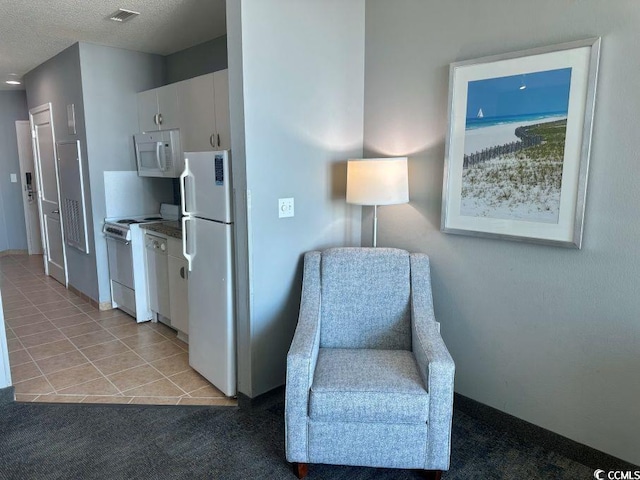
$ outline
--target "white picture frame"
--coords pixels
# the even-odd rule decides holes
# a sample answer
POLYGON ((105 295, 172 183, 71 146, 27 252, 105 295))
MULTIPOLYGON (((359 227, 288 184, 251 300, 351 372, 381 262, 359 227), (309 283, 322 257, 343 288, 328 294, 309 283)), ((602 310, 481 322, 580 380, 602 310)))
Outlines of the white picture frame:
POLYGON ((600 37, 579 41, 454 63, 450 64, 449 97, 449 126, 445 148, 441 230, 447 233, 504 239, 575 248, 581 248, 589 161, 600 47, 600 37))

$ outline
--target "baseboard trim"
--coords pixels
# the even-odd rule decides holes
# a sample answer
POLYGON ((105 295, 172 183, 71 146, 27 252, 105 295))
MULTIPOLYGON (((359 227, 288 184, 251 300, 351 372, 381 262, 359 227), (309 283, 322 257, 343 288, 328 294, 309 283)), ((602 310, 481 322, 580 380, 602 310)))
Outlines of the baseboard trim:
POLYGON ((506 431, 525 442, 533 443, 562 455, 570 459, 594 469, 602 469, 606 471, 621 470, 625 471, 638 469, 639 467, 623 460, 590 447, 543 428, 457 393, 454 393, 454 409, 462 412, 499 430, 506 431))
POLYGON ((8 404, 9 403, 13 403, 15 400, 15 388, 12 386, 11 386, 4 388, 0 388, 0 405, 8 404))
POLYGON ((242 393, 238 393, 237 397, 238 401, 238 407, 242 410, 264 409, 283 401, 285 392, 285 386, 281 386, 253 398, 252 398, 242 393))
POLYGON ((91 304, 93 306, 101 311, 114 309, 111 302, 98 302, 76 288, 70 284, 66 287, 72 292, 91 304))
POLYGON ((5 250, 0 252, 0 257, 4 256, 15 255, 28 255, 28 250, 5 250))

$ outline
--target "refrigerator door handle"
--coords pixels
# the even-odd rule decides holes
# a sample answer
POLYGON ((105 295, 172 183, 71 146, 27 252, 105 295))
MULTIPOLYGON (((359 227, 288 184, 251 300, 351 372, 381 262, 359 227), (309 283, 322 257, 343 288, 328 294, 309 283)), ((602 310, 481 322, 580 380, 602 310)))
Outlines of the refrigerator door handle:
POLYGON ((195 256, 195 252, 192 254, 188 253, 188 243, 190 236, 188 230, 187 224, 192 218, 185 216, 182 219, 183 241, 183 255, 186 259, 188 263, 188 271, 191 272, 192 270, 192 265, 193 257, 195 256))
POLYGON ((187 157, 185 157, 185 168, 180 177, 180 183, 181 205, 182 215, 185 216, 191 214, 187 211, 186 200, 186 181, 187 177, 191 176, 191 173, 189 169, 189 161, 187 157))

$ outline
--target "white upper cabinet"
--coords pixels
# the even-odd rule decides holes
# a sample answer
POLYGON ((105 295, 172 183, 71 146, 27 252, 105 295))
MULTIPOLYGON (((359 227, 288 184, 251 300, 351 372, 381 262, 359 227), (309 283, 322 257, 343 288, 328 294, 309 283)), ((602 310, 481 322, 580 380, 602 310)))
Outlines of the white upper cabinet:
POLYGON ((182 81, 177 84, 180 115, 181 140, 183 151, 209 151, 231 149, 230 133, 228 85, 228 69, 182 81))
POLYGON ((142 132, 146 132, 158 130, 157 119, 158 112, 157 89, 154 89, 142 92, 137 95, 138 105, 139 131, 142 132))
POLYGON ((230 123, 229 100, 229 93, 228 70, 224 70, 213 73, 214 83, 215 112, 216 122, 216 143, 217 145, 216 150, 227 150, 231 149, 230 123))
POLYGON ((228 70, 223 70, 200 76, 138 94, 139 127, 142 132, 180 128, 181 146, 183 151, 205 151, 226 150, 231 148, 229 109, 229 97, 228 70))
POLYGON ((214 94, 214 84, 213 75, 209 74, 177 83, 179 102, 181 141, 182 147, 184 152, 207 151, 212 150, 216 139, 216 120, 214 94))
POLYGON ((140 132, 146 132, 179 128, 178 98, 176 85, 173 84, 142 92, 138 94, 138 108, 139 126, 140 132))

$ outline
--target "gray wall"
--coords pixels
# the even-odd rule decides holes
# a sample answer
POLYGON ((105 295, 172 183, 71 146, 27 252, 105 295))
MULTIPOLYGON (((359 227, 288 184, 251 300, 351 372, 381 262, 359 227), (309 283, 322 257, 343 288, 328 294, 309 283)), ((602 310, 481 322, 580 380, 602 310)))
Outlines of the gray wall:
MULTIPOLYGON (((80 43, 80 62, 86 131, 88 162, 92 196, 93 235, 95 239, 96 272, 98 287, 98 295, 94 298, 101 302, 110 301, 111 295, 110 289, 106 243, 102 234, 103 221, 106 215, 104 171, 136 170, 136 166, 133 142, 133 134, 138 131, 137 97, 135 93, 162 85, 164 77, 164 62, 162 56, 85 43, 80 43)), ((168 193, 172 194, 172 186, 170 180, 166 180, 168 193)))
POLYGON ((236 82, 240 60, 242 67, 242 86, 235 85, 231 94, 232 142, 235 162, 246 162, 246 186, 251 198, 245 212, 248 219, 248 251, 237 253, 247 256, 250 278, 248 298, 239 298, 240 302, 249 302, 249 318, 240 318, 239 334, 249 333, 250 339, 240 337, 240 348, 250 348, 249 352, 242 350, 237 354, 245 359, 250 356, 251 380, 249 386, 241 380, 241 392, 252 398, 284 383, 286 356, 297 320, 300 295, 302 254, 306 251, 330 246, 360 244, 360 208, 348 207, 343 199, 347 159, 362 155, 364 72, 364 0, 348 2, 317 0, 302 2, 291 0, 276 0, 266 3, 229 1, 227 5, 229 38, 238 43, 230 47, 231 59, 230 79, 236 82), (295 197, 295 217, 279 219, 277 205, 280 197, 295 197), (238 122, 243 122, 244 142, 239 146, 238 122))
POLYGON ((7 250, 27 250, 26 232, 20 178, 20 168, 18 156, 15 121, 28 119, 28 115, 25 91, 0 91, 0 252, 7 250), (18 183, 10 183, 10 173, 15 173, 18 178, 18 183))
POLYGON ((164 83, 165 70, 163 57, 120 49, 84 43, 70 47, 25 75, 25 82, 29 109, 48 102, 52 103, 55 133, 57 142, 79 139, 81 143, 88 216, 90 253, 85 254, 73 248, 66 248, 69 284, 100 303, 110 301, 106 246, 101 230, 105 214, 104 170, 136 170, 133 148, 132 136, 138 129, 136 92, 160 86, 164 83), (71 103, 75 104, 77 135, 69 135, 67 125, 67 105, 71 103))
POLYGON ((214 39, 164 57, 166 68, 166 83, 168 84, 191 78, 227 68, 227 36, 223 35, 214 39))
MULTIPOLYGON (((411 204, 379 209, 379 244, 424 252, 431 255, 435 309, 445 340, 457 364, 456 389, 459 393, 631 462, 640 464, 638 433, 640 426, 640 296, 637 291, 640 268, 637 240, 640 235, 638 173, 637 118, 640 107, 640 63, 636 62, 640 33, 640 10, 635 0, 563 2, 544 0, 533 2, 521 0, 450 1, 368 0, 366 13, 365 150, 368 155, 409 155, 411 204), (439 232, 445 135, 447 127, 448 63, 456 61, 591 37, 603 37, 586 212, 584 240, 582 251, 443 234, 439 232)), ((370 223, 362 226, 368 236, 370 223)))
MULTIPOLYGON (((89 182, 84 107, 80 67, 79 44, 75 44, 27 73, 24 77, 28 107, 31 109, 50 102, 52 106, 54 133, 56 142, 60 142, 80 140, 89 225, 94 220, 91 214, 92 192, 89 182), (75 105, 76 125, 76 135, 69 135, 67 119, 67 107, 70 103, 75 105)), ((68 276, 69 284, 94 299, 98 300, 98 290, 93 230, 89 229, 90 254, 85 254, 73 248, 66 248, 68 276)))

